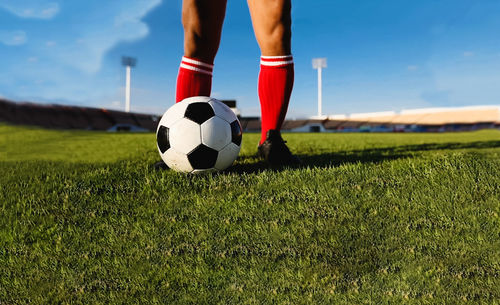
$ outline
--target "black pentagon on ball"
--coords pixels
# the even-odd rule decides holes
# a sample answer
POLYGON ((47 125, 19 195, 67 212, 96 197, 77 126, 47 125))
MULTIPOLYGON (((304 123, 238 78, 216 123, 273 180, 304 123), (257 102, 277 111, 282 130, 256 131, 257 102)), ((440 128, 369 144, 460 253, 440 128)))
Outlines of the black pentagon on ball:
POLYGON ((237 119, 230 124, 231 128, 232 140, 233 143, 239 146, 241 145, 242 137, 242 128, 240 123, 237 119))
POLYGON ((218 155, 218 152, 215 150, 202 144, 201 144, 188 154, 188 159, 193 169, 210 169, 214 167, 216 163, 218 155))
POLYGON ((160 150, 162 154, 170 148, 169 135, 169 128, 162 125, 158 130, 157 135, 157 144, 160 150))
POLYGON ((210 104, 202 102, 197 102, 189 104, 185 112, 185 118, 189 119, 199 124, 203 123, 214 116, 215 116, 214 110, 210 104))

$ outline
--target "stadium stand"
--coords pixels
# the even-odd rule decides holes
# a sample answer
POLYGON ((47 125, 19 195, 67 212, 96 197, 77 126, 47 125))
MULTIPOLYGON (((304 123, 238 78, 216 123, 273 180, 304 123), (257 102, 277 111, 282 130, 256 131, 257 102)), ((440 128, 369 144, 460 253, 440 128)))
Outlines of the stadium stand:
POLYGON ((348 117, 344 116, 329 117, 329 120, 324 123, 325 129, 336 131, 391 131, 395 132, 400 131, 436 132, 447 131, 465 131, 489 128, 498 128, 500 117, 500 106, 471 106, 473 107, 449 108, 431 108, 425 109, 405 110, 398 114, 394 112, 383 112, 354 114, 348 117))
POLYGON ((91 129, 90 119, 86 112, 76 107, 64 106, 60 108, 61 112, 61 123, 65 126, 61 128, 78 129, 91 129))
POLYGON ((95 108, 73 106, 53 105, 46 105, 22 102, 22 104, 0 99, 0 120, 13 124, 22 125, 32 125, 46 128, 65 129, 107 130, 126 131, 155 131, 158 121, 158 116, 134 113, 128 113, 119 111, 95 108))
POLYGON ((323 125, 326 129, 330 130, 334 130, 338 129, 343 122, 343 120, 335 119, 330 119, 329 117, 329 119, 325 121, 323 125))
MULTIPOLYGON (((431 132, 454 131, 466 131, 490 128, 500 129, 500 106, 476 106, 474 107, 448 108, 437 108, 406 110, 399 113, 391 112, 359 113, 348 116, 344 115, 335 115, 322 120, 317 118, 294 120, 286 120, 281 130, 291 132, 431 132)), ((121 131, 155 131, 160 117, 156 115, 133 113, 104 109, 73 106, 36 104, 23 102, 19 103, 0 99, 0 120, 13 124, 40 126, 46 128, 121 131)), ((260 117, 240 117, 241 125, 245 131, 260 131, 260 117)), ((235 109, 236 101, 230 100, 225 102, 235 109)))
POLYGON ((304 126, 308 123, 308 120, 286 120, 283 124, 281 129, 285 131, 292 130, 300 128, 304 126))
POLYGON ((420 115, 418 119, 413 122, 413 124, 428 125, 443 125, 452 123, 455 124, 475 124, 479 122, 493 122, 499 118, 499 108, 495 107, 463 107, 465 108, 451 109, 429 109, 411 110, 403 111, 400 116, 400 120, 408 120, 405 116, 420 115))
POLYGON ((78 109, 79 113, 83 114, 85 116, 87 123, 87 129, 92 130, 107 130, 115 125, 115 120, 110 119, 110 117, 104 109, 89 108, 85 109, 78 109))
POLYGON ((352 131, 356 130, 362 126, 365 122, 366 121, 358 120, 343 120, 337 128, 337 130, 344 131, 352 131))
POLYGON ((139 126, 148 130, 156 130, 157 124, 159 122, 160 116, 154 115, 142 114, 134 113, 133 115, 139 126))
POLYGON ((261 125, 261 123, 260 118, 257 118, 253 117, 251 118, 240 118, 240 122, 244 131, 260 131, 261 125))

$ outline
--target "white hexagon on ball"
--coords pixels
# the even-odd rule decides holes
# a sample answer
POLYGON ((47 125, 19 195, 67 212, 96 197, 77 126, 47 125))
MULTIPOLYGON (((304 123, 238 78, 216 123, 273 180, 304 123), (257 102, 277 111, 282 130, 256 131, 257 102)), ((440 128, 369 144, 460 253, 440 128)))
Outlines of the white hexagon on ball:
POLYGON ((224 148, 231 140, 231 128, 229 123, 219 117, 216 116, 211 118, 202 124, 201 127, 202 143, 218 151, 224 148))
POLYGON ((236 115, 235 114, 228 106, 221 102, 215 99, 210 99, 209 103, 212 107, 214 109, 215 115, 230 123, 237 119, 236 115))
POLYGON ((177 171, 184 172, 189 172, 193 171, 193 169, 188 159, 187 155, 179 152, 172 148, 170 148, 162 155, 162 159, 168 166, 168 167, 177 171))
POLYGON ((200 125, 188 119, 184 118, 175 123, 170 129, 170 146, 180 153, 187 154, 193 150, 199 145, 201 144, 200 129, 200 125))
POLYGON ((225 148, 220 151, 219 152, 218 157, 216 163, 214 167, 219 170, 222 170, 230 166, 236 159, 240 151, 240 146, 237 145, 231 142, 225 148))
POLYGON ((169 128, 179 121, 184 117, 184 114, 189 103, 185 103, 181 102, 175 104, 167 110, 161 119, 158 126, 164 126, 169 128))

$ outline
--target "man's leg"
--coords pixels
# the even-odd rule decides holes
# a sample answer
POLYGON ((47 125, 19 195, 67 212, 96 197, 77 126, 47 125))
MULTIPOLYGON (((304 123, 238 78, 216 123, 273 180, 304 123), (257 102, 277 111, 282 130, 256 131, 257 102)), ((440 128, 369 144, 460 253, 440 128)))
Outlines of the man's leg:
POLYGON ((291 54, 291 0, 248 0, 249 7, 252 19, 255 34, 262 54, 258 88, 261 110, 261 117, 262 123, 259 153, 272 164, 296 164, 300 160, 291 154, 282 140, 279 132, 287 111, 289 101, 293 86, 294 74, 293 58, 291 54), (274 149, 267 147, 274 140, 274 149), (281 141, 283 143, 275 144, 281 141))
POLYGON ((261 105, 262 123, 262 134, 260 144, 264 142, 268 130, 279 130, 286 114, 293 85, 294 74, 293 65, 293 58, 291 54, 291 0, 248 0, 249 7, 256 37, 261 50, 261 68, 259 76, 259 96, 261 105))
MULTIPOLYGON (((182 58, 177 78, 176 95, 176 102, 179 102, 186 98, 194 96, 210 96, 212 80, 212 76, 213 62, 219 46, 222 28, 224 19, 227 0, 183 0, 182 19, 184 31, 184 55, 182 58)), ((162 160, 154 164, 154 169, 168 169, 168 167, 162 160)))
POLYGON ((183 0, 182 21, 184 29, 184 55, 182 59, 177 79, 176 98, 176 103, 191 96, 210 96, 212 79, 213 62, 219 46, 226 6, 226 0, 183 0))

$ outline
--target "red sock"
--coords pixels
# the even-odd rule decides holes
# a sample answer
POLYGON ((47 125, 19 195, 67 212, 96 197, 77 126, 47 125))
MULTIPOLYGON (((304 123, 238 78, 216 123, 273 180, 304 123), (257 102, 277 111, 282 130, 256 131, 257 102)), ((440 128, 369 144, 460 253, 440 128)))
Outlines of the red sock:
POLYGON ((205 63, 195 59, 183 56, 180 66, 177 80, 176 95, 176 103, 181 101, 186 98, 194 96, 210 96, 211 91, 212 75, 213 65, 205 63))
POLYGON ((293 86, 294 78, 294 68, 292 54, 285 56, 261 56, 261 62, 258 86, 258 90, 261 107, 261 136, 260 145, 265 141, 267 131, 272 129, 276 130, 280 130, 286 114, 293 86))

